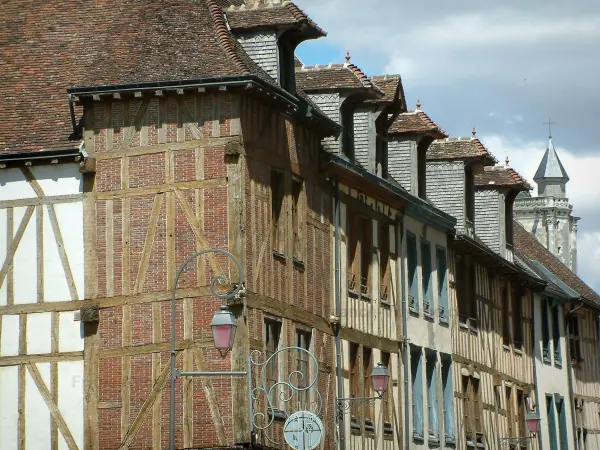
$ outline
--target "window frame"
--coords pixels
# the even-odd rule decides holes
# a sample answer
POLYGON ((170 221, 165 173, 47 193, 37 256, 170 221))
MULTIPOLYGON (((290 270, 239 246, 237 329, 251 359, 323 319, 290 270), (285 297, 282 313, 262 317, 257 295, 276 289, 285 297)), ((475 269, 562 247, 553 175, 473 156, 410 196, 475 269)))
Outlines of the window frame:
POLYGON ((553 304, 551 307, 552 327, 552 333, 553 351, 554 363, 559 366, 562 365, 562 355, 560 343, 560 319, 561 315, 557 304, 553 304))
POLYGON ((412 346, 410 347, 411 357, 411 390, 413 421, 413 440, 424 441, 424 420, 423 397, 424 391, 423 386, 422 359, 422 347, 412 346))
POLYGON ((420 245, 421 253, 421 284, 423 295, 423 311, 425 316, 429 317, 433 317, 434 313, 433 277, 433 269, 431 251, 431 245, 429 241, 421 239, 420 245))
POLYGON ((438 295, 438 307, 439 321, 442 323, 448 324, 449 318, 449 306, 448 283, 448 271, 447 252, 445 248, 441 246, 436 246, 436 261, 437 273, 438 295))
POLYGON ((427 394, 428 418, 428 438, 430 443, 439 443, 440 431, 439 409, 438 390, 438 373, 437 354, 432 351, 426 351, 425 355, 427 394))
POLYGON ((275 255, 284 257, 286 253, 285 231, 286 227, 285 220, 285 177, 283 171, 278 169, 272 168, 270 185, 271 191, 271 209, 272 231, 272 250, 275 255))
POLYGON ((304 219, 306 215, 305 208, 305 200, 306 196, 305 189, 305 182, 299 177, 295 175, 292 175, 292 244, 292 256, 295 263, 303 263, 305 260, 304 232, 305 228, 304 219))
POLYGON ((541 349, 542 351, 542 358, 543 362, 547 364, 551 364, 550 335, 550 331, 552 326, 550 323, 553 317, 549 315, 549 309, 548 300, 546 296, 542 296, 540 300, 541 321, 542 335, 541 349))
POLYGON ((410 311, 418 314, 420 301, 419 300, 418 273, 417 236, 413 233, 407 231, 406 238, 406 247, 407 269, 408 287, 407 291, 408 299, 408 306, 410 311))
MULTIPOLYGON (((297 376, 296 383, 297 387, 306 387, 305 384, 312 380, 312 374, 311 359, 306 352, 296 351, 295 370, 302 374, 302 368, 305 367, 307 375, 301 378, 297 376)), ((295 331, 295 338, 296 346, 311 352, 311 348, 313 339, 313 330, 298 324, 296 324, 295 331)), ((306 408, 306 403, 308 402, 309 409, 312 398, 311 392, 299 390, 301 391, 297 391, 298 405, 299 409, 306 408)))
POLYGON ((443 396, 443 418, 444 440, 446 444, 455 444, 456 440, 456 426, 454 416, 454 399, 453 376, 452 370, 453 370, 451 355, 441 355, 441 372, 443 396))

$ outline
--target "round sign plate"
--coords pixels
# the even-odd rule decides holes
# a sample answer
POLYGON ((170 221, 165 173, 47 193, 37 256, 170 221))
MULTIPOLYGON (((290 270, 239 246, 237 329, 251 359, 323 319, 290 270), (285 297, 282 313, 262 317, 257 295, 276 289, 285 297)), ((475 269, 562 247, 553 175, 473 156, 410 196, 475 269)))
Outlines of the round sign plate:
POLYGON ((298 411, 288 417, 284 425, 283 431, 285 440, 290 447, 296 450, 311 450, 318 446, 322 438, 324 432, 324 428, 321 419, 314 413, 307 411, 298 411))

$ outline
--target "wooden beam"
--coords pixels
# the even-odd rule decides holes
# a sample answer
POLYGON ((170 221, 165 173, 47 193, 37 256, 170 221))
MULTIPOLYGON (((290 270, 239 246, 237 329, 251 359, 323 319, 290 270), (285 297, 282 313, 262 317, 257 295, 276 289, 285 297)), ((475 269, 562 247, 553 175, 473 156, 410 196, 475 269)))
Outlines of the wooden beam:
POLYGON ((134 289, 134 293, 141 293, 145 279, 145 278, 154 241, 158 220, 162 206, 163 196, 162 194, 157 194, 154 199, 151 215, 143 250, 141 260, 136 279, 134 289))
POLYGON ((18 246, 22 238, 30 219, 34 211, 34 206, 28 206, 23 217, 15 235, 13 240, 11 241, 6 254, 6 258, 2 267, 0 270, 0 285, 1 287, 9 271, 12 267, 13 260, 18 246))
POLYGON ((195 124, 199 122, 193 117, 191 112, 188 107, 183 98, 177 98, 177 102, 181 117, 183 123, 188 126, 194 139, 203 139, 204 137, 202 130, 195 124))
POLYGON ((59 254, 71 296, 72 300, 79 300, 79 297, 73 275, 70 266, 59 225, 54 207, 54 205, 50 204, 47 207, 49 217, 59 254))
MULTIPOLYGON (((166 381, 170 374, 170 366, 166 365, 150 393, 142 405, 136 418, 129 429, 120 446, 120 450, 124 450, 129 448, 142 425, 146 417, 150 411, 153 405, 156 401, 165 384, 166 381)), ((179 354, 176 358, 179 359, 179 354)))
POLYGON ((140 105, 137 110, 130 125, 128 118, 129 114, 129 102, 125 102, 124 106, 125 108, 125 130, 123 134, 123 140, 118 150, 124 149, 130 146, 134 136, 136 129, 141 126, 142 119, 146 115, 150 100, 149 98, 142 100, 140 105))
MULTIPOLYGON (((125 347, 119 347, 104 349, 99 350, 99 358, 101 359, 118 357, 146 355, 148 354, 166 352, 170 350, 170 343, 165 342, 163 343, 158 343, 139 345, 133 345, 125 347)), ((212 339, 207 339, 201 340, 182 340, 176 342, 176 348, 180 350, 192 348, 196 346, 203 348, 209 348, 214 345, 212 339)))
POLYGON ((44 266, 43 225, 43 206, 36 206, 36 255, 37 277, 37 303, 43 303, 44 299, 44 266))
POLYGON ((151 186, 147 186, 109 191, 100 192, 96 193, 96 198, 100 200, 109 200, 122 198, 126 197, 157 194, 169 192, 172 192, 178 189, 205 189, 226 186, 227 182, 225 178, 217 178, 213 179, 200 181, 191 181, 163 184, 151 186))
POLYGON ((6 200, 0 201, 0 209, 10 208, 14 207, 33 206, 52 204, 81 202, 83 199, 83 194, 69 194, 65 195, 47 196, 43 198, 36 197, 28 198, 24 198, 13 200, 6 200))
MULTIPOLYGON (((11 207, 7 209, 7 221, 6 228, 7 232, 6 241, 6 248, 10 249, 12 245, 14 232, 14 221, 13 208, 11 207)), ((7 305, 14 305, 14 280, 13 267, 11 262, 7 274, 7 305)), ((0 286, 2 283, 0 280, 0 286)), ((8 258, 8 252, 7 255, 8 258)))
POLYGON ((30 363, 49 363, 67 361, 80 361, 83 357, 83 351, 74 351, 72 352, 66 352, 54 354, 39 354, 27 355, 27 354, 11 356, 6 356, 0 357, 0 366, 11 366, 30 363))
MULTIPOLYGON (((220 446, 226 446, 227 442, 223 418, 220 412, 216 395, 209 378, 200 378, 206 397, 212 420, 214 424, 218 442, 220 446)), ((194 348, 193 350, 194 357, 198 371, 205 371, 205 366, 202 352, 200 348, 194 348)))
POLYGON ((52 399, 51 395, 45 383, 42 378, 37 366, 31 363, 27 363, 26 366, 31 376, 48 408, 53 419, 61 433, 69 449, 70 450, 79 450, 70 431, 56 404, 52 399))

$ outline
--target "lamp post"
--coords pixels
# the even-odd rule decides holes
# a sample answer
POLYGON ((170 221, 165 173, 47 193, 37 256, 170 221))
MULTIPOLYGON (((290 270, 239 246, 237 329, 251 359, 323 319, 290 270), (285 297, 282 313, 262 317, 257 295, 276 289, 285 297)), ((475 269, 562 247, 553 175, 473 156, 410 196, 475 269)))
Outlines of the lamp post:
MULTIPOLYGON (((319 411, 321 406, 321 396, 316 388, 318 375, 318 360, 310 351, 299 347, 282 347, 263 361, 261 359, 262 352, 255 350, 248 357, 248 365, 246 371, 180 371, 176 369, 176 291, 179 279, 189 263, 204 254, 213 252, 226 255, 236 263, 240 279, 231 291, 220 293, 216 290, 216 284, 223 285, 226 281, 223 276, 215 275, 210 279, 210 292, 223 302, 219 310, 215 312, 210 324, 215 347, 223 356, 232 349, 237 328, 237 320, 224 302, 234 297, 242 290, 244 282, 244 272, 240 261, 229 252, 219 249, 206 249, 190 255, 179 268, 173 283, 171 303, 170 403, 169 416, 169 450, 175 450, 175 386, 177 377, 210 377, 214 376, 247 377, 250 408, 249 415, 253 436, 256 431, 262 432, 269 441, 280 446, 267 432, 274 422, 274 416, 254 408, 254 404, 266 399, 267 410, 272 410, 275 403, 272 399, 283 389, 287 389, 287 394, 279 397, 279 401, 290 402, 296 392, 316 391, 315 413, 319 411), (304 353, 315 369, 312 377, 295 369, 285 380, 279 380, 273 384, 268 381, 266 375, 270 367, 277 367, 277 357, 287 352, 304 353), (252 376, 253 366, 260 370, 260 384, 254 385, 252 376)), ((381 376, 386 374, 375 372, 374 385, 376 389, 381 385, 381 376)), ((303 419, 307 418, 308 411, 304 411, 303 419)))
MULTIPOLYGON (((225 250, 211 248, 199 251, 187 257, 179 269, 173 283, 171 305, 171 342, 170 365, 170 399, 169 422, 169 449, 174 450, 175 446, 175 386, 177 377, 198 376, 247 376, 249 371, 215 371, 193 372, 180 372, 176 368, 176 292, 179 279, 189 263, 201 256, 208 253, 218 253, 226 255, 234 261, 237 267, 239 275, 239 282, 233 289, 225 293, 219 293, 216 289, 217 284, 221 285, 225 283, 225 277, 218 275, 213 276, 210 281, 210 289, 212 294, 224 302, 236 296, 243 287, 244 279, 243 267, 237 258, 225 250)), ((222 354, 226 353, 232 349, 237 327, 237 321, 227 306, 223 303, 220 310, 214 313, 213 318, 210 325, 212 329, 215 348, 222 354)))
POLYGON ((511 437, 499 438, 499 445, 500 449, 510 449, 517 446, 525 447, 529 441, 533 442, 537 435, 539 428, 541 420, 539 411, 534 410, 532 411, 526 411, 525 419, 530 436, 516 437, 511 437))

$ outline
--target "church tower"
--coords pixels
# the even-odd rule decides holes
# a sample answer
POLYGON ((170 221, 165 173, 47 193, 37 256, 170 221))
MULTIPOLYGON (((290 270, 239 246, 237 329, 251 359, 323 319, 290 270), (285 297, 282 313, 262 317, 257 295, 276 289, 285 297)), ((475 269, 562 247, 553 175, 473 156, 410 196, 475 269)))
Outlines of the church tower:
POLYGON ((515 201, 514 210, 515 217, 523 226, 527 230, 533 234, 537 239, 541 243, 575 273, 577 272, 577 222, 579 218, 572 215, 573 208, 566 196, 566 188, 569 178, 559 158, 552 141, 552 136, 550 131, 547 149, 534 176, 534 180, 537 185, 537 197, 533 197, 528 193, 521 194, 515 201))

